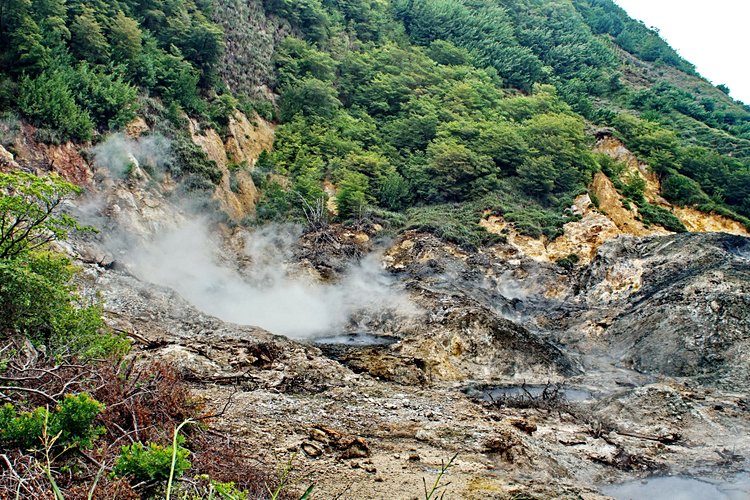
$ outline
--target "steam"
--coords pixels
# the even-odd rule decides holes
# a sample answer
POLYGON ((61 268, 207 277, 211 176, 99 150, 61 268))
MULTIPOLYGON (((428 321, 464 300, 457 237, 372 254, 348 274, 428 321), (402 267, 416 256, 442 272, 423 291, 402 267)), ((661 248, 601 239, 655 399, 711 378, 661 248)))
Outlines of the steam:
POLYGON ((295 226, 268 226, 247 235, 245 249, 252 264, 242 273, 222 259, 220 244, 208 231, 209 224, 202 220, 195 220, 159 235, 148 243, 121 253, 131 271, 145 281, 171 288, 204 312, 233 323, 259 326, 274 333, 298 339, 339 332, 354 327, 353 318, 375 319, 384 314, 412 314, 414 307, 404 294, 394 289, 392 279, 382 270, 376 255, 372 255, 353 265, 339 282, 332 284, 321 283, 291 264, 291 250, 300 232, 295 226))
POLYGON ((153 173, 161 171, 173 161, 170 141, 163 136, 157 134, 139 137, 138 139, 132 139, 121 133, 109 135, 107 140, 92 148, 95 163, 100 167, 104 167, 117 177, 124 178, 133 165, 148 169, 153 173))
MULTIPOLYGON (((393 317, 415 313, 415 306, 395 287, 392 279, 381 267, 377 255, 372 255, 351 266, 337 283, 321 283, 310 271, 295 264, 293 249, 301 234, 301 228, 289 225, 271 225, 245 235, 243 258, 237 263, 237 251, 227 252, 217 235, 210 230, 212 224, 197 200, 181 200, 178 206, 160 201, 160 196, 145 186, 130 183, 125 190, 108 188, 77 207, 79 221, 106 229, 97 239, 101 247, 142 280, 173 289, 200 310, 229 322, 262 327, 270 332, 298 339, 356 331, 368 325, 384 332, 393 317)), ((113 180, 129 177, 145 179, 142 169, 152 177, 162 171, 173 162, 170 141, 158 134, 132 139, 122 134, 115 134, 92 149, 94 163, 113 180)))

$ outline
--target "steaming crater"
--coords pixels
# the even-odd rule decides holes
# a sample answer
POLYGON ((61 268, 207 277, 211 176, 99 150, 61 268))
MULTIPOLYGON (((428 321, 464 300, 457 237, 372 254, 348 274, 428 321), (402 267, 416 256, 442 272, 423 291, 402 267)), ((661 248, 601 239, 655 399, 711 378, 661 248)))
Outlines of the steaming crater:
POLYGON ((338 282, 323 284, 293 265, 292 250, 302 230, 295 226, 268 226, 245 235, 245 253, 251 264, 240 272, 239 266, 231 266, 235 259, 222 249, 219 239, 209 232, 210 222, 198 219, 157 235, 149 241, 132 248, 120 248, 118 252, 130 271, 142 280, 172 289, 202 311, 232 323, 262 327, 270 332, 297 339, 310 338, 344 330, 344 326, 354 317, 377 317, 385 314, 411 315, 415 308, 382 267, 376 254, 369 255, 351 266, 338 282))

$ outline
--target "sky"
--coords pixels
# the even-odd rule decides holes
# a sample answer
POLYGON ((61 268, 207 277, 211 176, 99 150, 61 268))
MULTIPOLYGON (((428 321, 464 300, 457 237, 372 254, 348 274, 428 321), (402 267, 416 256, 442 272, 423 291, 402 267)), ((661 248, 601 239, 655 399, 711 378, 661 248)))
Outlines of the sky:
POLYGON ((750 105, 750 0, 614 0, 618 5, 627 11, 630 16, 644 22, 647 26, 658 28, 662 37, 684 58, 695 65, 699 73, 716 85, 724 83, 730 88, 732 97, 750 105))

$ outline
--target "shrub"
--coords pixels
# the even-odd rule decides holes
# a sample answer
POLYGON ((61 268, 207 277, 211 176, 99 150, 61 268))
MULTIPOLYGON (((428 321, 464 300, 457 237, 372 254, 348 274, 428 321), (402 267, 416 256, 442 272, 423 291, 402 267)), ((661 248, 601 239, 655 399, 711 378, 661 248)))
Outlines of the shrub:
POLYGON ((369 181, 366 175, 356 172, 347 172, 339 185, 336 199, 336 203, 340 218, 345 219, 361 216, 364 209, 367 203, 367 198, 366 194, 369 187, 369 181))
MULTIPOLYGON (((115 475, 123 477, 130 477, 138 481, 164 481, 169 478, 172 463, 173 447, 167 447, 154 443, 149 443, 145 446, 137 442, 122 447, 121 453, 116 462, 113 471, 115 475)), ((178 440, 175 468, 176 477, 182 476, 192 465, 188 459, 190 451, 180 445, 185 442, 181 435, 178 440)))
POLYGON ((573 253, 556 261, 556 264, 564 269, 569 270, 573 269, 580 261, 580 257, 576 254, 573 253))
POLYGON ((70 139, 82 141, 90 140, 94 126, 92 119, 87 112, 78 106, 69 85, 63 73, 58 71, 51 74, 43 74, 35 78, 25 77, 21 80, 19 91, 19 100, 18 104, 20 112, 37 126, 48 127, 58 130, 66 140, 70 139))
POLYGON ((18 413, 14 406, 9 403, 0 408, 0 442, 5 446, 26 449, 32 449, 40 445, 46 422, 47 428, 47 435, 60 437, 54 442, 56 446, 61 448, 76 447, 83 449, 92 447, 95 440, 103 434, 104 429, 93 425, 94 420, 105 406, 84 393, 77 395, 67 395, 57 406, 53 413, 43 407, 38 407, 32 411, 18 413))
POLYGON ((407 221, 404 230, 412 229, 432 233, 444 240, 455 243, 465 248, 474 249, 497 241, 499 237, 488 232, 478 224, 481 215, 473 207, 450 204, 442 204, 412 208, 406 212, 407 221))
POLYGON ((74 219, 64 214, 60 214, 58 209, 62 201, 81 191, 78 187, 64 181, 56 176, 39 177, 35 175, 22 172, 0 173, 0 228, 0 259, 13 258, 26 251, 40 248, 53 239, 66 237, 69 231, 81 228, 74 219))
MULTIPOLYGON (((212 189, 213 185, 217 184, 221 181, 222 175, 221 171, 215 162, 209 159, 207 155, 200 147, 195 144, 187 137, 180 136, 173 138, 172 145, 172 151, 175 156, 176 161, 171 167, 172 173, 178 178, 187 177, 190 173, 208 183, 203 185, 206 189, 212 189)), ((200 184, 195 183, 197 187, 200 184)))
POLYGON ((71 282, 77 270, 65 256, 41 251, 44 246, 55 238, 64 238, 72 229, 82 229, 75 220, 57 211, 64 198, 78 192, 76 187, 55 177, 42 178, 26 173, 0 174, 0 288, 0 334, 10 336, 19 335, 27 337, 37 346, 43 346, 50 355, 64 352, 71 356, 87 359, 101 356, 122 354, 129 346, 123 339, 105 332, 100 307, 84 303, 74 291, 71 282))
POLYGON ((648 226, 655 224, 660 225, 666 229, 678 233, 687 232, 687 229, 681 221, 671 212, 664 208, 646 203, 639 205, 639 213, 643 222, 648 226))
POLYGON ((710 198, 703 191, 699 183, 679 173, 674 172, 669 174, 662 183, 662 193, 668 201, 682 205, 701 205, 710 202, 710 198))
POLYGON ((126 340, 105 330, 100 307, 84 303, 74 291, 71 282, 76 272, 69 260, 65 256, 46 253, 33 253, 11 260, 0 260, 0 307, 4 312, 0 317, 0 333, 7 335, 20 334, 29 338, 36 346, 45 348, 48 355, 64 353, 83 359, 91 359, 124 354, 130 346, 126 340))
POLYGON ((646 180, 634 171, 627 176, 627 181, 622 186, 621 191, 624 196, 634 201, 639 205, 645 203, 645 199, 644 195, 647 184, 646 180))
POLYGON ((82 393, 76 396, 68 395, 58 405, 50 421, 50 434, 55 435, 59 432, 60 436, 59 440, 60 444, 68 444, 83 448, 90 448, 95 440, 104 432, 104 427, 93 427, 93 421, 105 406, 87 394, 82 393))

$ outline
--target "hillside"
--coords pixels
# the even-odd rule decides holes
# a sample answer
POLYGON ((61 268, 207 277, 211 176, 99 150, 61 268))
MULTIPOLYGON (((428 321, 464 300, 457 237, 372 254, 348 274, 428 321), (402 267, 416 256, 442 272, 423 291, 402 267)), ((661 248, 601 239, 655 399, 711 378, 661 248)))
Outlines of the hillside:
MULTIPOLYGON (((734 217, 746 224, 749 215, 750 111, 706 82, 656 34, 630 18, 610 1, 395 1, 391 2, 256 0, 215 3, 187 0, 153 5, 148 2, 15 2, 4 12, 0 30, 5 40, 1 105, 5 110, 3 145, 11 147, 20 120, 34 125, 39 142, 98 141, 140 116, 173 142, 175 161, 166 167, 190 190, 210 191, 222 176, 214 164, 187 139, 186 117, 223 135, 235 108, 279 121, 274 152, 261 158, 254 177, 263 192, 258 215, 261 221, 301 216, 297 192, 310 203, 325 195, 323 183, 333 183, 341 220, 369 213, 407 227, 429 227, 450 237, 445 216, 457 202, 471 219, 487 210, 503 216, 525 234, 555 236, 570 216, 564 212, 589 185, 594 173, 609 166, 591 153, 592 129, 607 127, 658 174, 666 201, 734 217), (290 180, 279 185, 277 173, 290 180)), ((643 223, 681 227, 670 214, 642 200, 630 185, 627 197, 641 207, 643 223)), ((482 234, 461 243, 473 244, 487 239, 482 234)))
POLYGON ((706 491, 705 498, 747 491, 750 449, 748 331, 750 323, 750 108, 704 78, 653 31, 607 0, 0 0, 0 354, 0 498, 395 498, 601 499, 649 496, 662 479, 676 492, 706 491))

